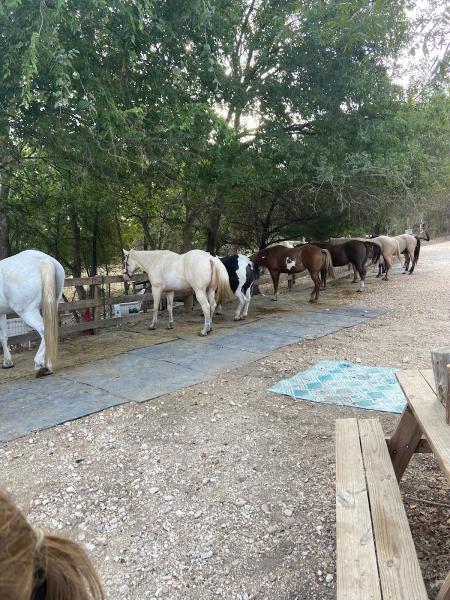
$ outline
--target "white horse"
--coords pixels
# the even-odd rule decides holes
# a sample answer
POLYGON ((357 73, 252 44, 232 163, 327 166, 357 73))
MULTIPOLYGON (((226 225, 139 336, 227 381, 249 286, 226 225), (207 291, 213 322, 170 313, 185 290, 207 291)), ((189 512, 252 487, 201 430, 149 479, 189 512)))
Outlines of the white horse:
POLYGON ((173 300, 175 291, 189 291, 193 290, 204 314, 204 325, 200 332, 200 336, 206 336, 212 328, 212 318, 216 305, 216 291, 217 293, 217 303, 233 298, 233 294, 225 267, 219 259, 202 250, 192 250, 182 255, 166 250, 144 251, 131 250, 127 251, 123 250, 125 256, 123 278, 128 281, 137 268, 142 268, 147 274, 152 287, 153 307, 153 320, 149 327, 150 331, 156 329, 158 309, 162 292, 166 293, 169 317, 168 328, 172 329, 174 325, 173 312, 173 300))
POLYGON ((22 318, 24 322, 37 331, 41 338, 41 342, 34 359, 37 377, 51 374, 56 361, 59 331, 58 326, 58 304, 61 300, 64 283, 64 271, 60 263, 51 257, 41 252, 33 250, 27 250, 18 254, 0 261, 0 337, 3 350, 3 368, 10 368, 14 366, 8 344, 6 315, 10 312, 15 312, 22 318))

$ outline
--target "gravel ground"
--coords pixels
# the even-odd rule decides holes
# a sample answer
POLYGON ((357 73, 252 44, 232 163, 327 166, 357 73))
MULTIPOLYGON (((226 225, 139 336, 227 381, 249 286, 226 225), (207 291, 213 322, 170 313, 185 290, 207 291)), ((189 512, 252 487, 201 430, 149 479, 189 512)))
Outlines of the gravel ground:
MULTIPOLYGON (((418 267, 413 277, 398 274, 386 283, 369 276, 365 294, 358 294, 348 280, 338 280, 326 294, 328 303, 386 307, 390 313, 366 323, 319 339, 291 345, 241 369, 228 370, 210 381, 146 403, 125 405, 16 440, 0 447, 1 484, 10 490, 33 522, 62 532, 86 545, 103 579, 108 599, 232 600, 325 600, 335 598, 334 419, 351 416, 380 418, 386 433, 393 431, 399 416, 317 404, 266 393, 267 386, 324 358, 358 360, 364 364, 400 367, 428 367, 431 348, 449 344, 450 294, 449 284, 450 242, 424 246, 418 267)), ((448 485, 432 457, 418 454, 411 462, 401 486, 415 542, 431 599, 450 565, 450 517, 448 485), (423 499, 439 504, 424 504, 423 499)), ((281 295, 280 310, 286 299, 281 295)))

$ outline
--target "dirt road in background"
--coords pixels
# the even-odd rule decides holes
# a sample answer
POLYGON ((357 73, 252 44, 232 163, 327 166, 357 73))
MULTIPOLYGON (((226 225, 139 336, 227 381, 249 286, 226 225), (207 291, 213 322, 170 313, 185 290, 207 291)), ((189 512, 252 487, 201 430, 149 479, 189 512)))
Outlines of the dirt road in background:
MULTIPOLYGON (((388 308, 389 314, 320 339, 288 346, 255 363, 223 373, 207 382, 143 404, 127 404, 8 443, 0 448, 1 484, 9 489, 35 522, 60 531, 85 544, 98 567, 109 599, 232 600, 330 600, 335 597, 334 419, 349 416, 380 417, 386 435, 395 427, 398 416, 294 400, 265 392, 272 383, 325 359, 360 360, 362 364, 398 367, 428 367, 431 348, 450 343, 450 242, 424 246, 415 275, 394 275, 389 283, 369 277, 365 294, 358 294, 349 280, 339 280, 324 296, 323 303, 388 308)), ((449 494, 446 481, 430 456, 418 455, 411 462, 401 486, 430 598, 448 569, 450 529, 449 494), (428 505, 421 500, 432 501, 440 505, 428 505)), ((279 298, 277 311, 292 301, 288 294, 279 298)))

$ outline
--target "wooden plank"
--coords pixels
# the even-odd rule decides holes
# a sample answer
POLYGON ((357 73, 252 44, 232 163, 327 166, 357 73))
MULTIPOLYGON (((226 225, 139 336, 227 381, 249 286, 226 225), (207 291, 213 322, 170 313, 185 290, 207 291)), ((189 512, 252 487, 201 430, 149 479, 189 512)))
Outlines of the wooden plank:
POLYGON ((424 378, 430 386, 431 388, 435 394, 437 393, 436 388, 436 383, 434 378, 434 374, 432 369, 423 369, 425 370, 420 370, 421 373, 424 378))
POLYGON ((360 446, 358 426, 356 419, 338 419, 336 423, 336 525, 337 547, 337 600, 381 600, 381 595, 369 505, 360 446))
POLYGON ((412 410, 418 424, 421 428, 431 447, 434 455, 441 468, 450 483, 450 428, 445 421, 445 408, 439 401, 420 371, 416 370, 406 370, 397 372, 397 378, 405 394, 408 399, 408 403, 412 410))
POLYGON ((441 587, 437 596, 436 600, 450 600, 450 570, 445 580, 441 587))
POLYGON ((29 341, 35 341, 40 340, 40 335, 34 330, 27 333, 23 334, 16 335, 8 337, 8 344, 10 345, 19 344, 23 344, 29 341))
POLYGON ((79 332, 91 329, 95 330, 96 329, 112 326, 118 326, 125 323, 148 319, 148 314, 144 313, 140 313, 134 314, 125 317, 117 318, 110 318, 97 321, 92 321, 74 324, 60 328, 60 337, 64 338, 66 336, 72 335, 79 332))
MULTIPOLYGON (((65 278, 64 287, 72 287, 82 285, 86 286, 91 285, 99 285, 109 283, 124 283, 123 275, 114 275, 112 276, 105 276, 83 277, 77 277, 65 278)), ((148 278, 147 274, 138 274, 131 277, 131 282, 138 283, 143 283, 148 282, 148 278)))
POLYGON ((103 298, 82 300, 73 302, 61 302, 58 307, 59 314, 60 313, 68 312, 74 310, 81 310, 90 307, 100 307, 135 301, 152 301, 152 297, 150 293, 146 294, 138 294, 122 295, 114 297, 115 296, 108 296, 103 298))
POLYGON ((402 499, 386 444, 381 426, 377 419, 365 419, 359 421, 359 430, 369 497, 382 592, 385 599, 408 600, 428 600, 427 594, 402 499))
POLYGON ((388 447, 397 480, 400 481, 409 462, 419 443, 422 436, 422 431, 416 420, 411 408, 407 405, 399 421, 396 429, 391 439, 388 447))
MULTIPOLYGON (((427 439, 423 437, 419 440, 419 441, 414 451, 414 453, 432 453, 432 450, 427 439)), ((388 449, 391 442, 391 438, 387 437, 385 439, 388 449)))

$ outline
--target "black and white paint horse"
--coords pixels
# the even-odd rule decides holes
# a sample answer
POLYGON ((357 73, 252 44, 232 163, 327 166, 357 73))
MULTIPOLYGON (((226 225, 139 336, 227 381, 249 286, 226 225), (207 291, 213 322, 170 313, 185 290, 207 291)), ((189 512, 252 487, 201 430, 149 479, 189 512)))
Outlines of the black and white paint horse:
MULTIPOLYGON (((251 296, 251 290, 254 282, 259 276, 259 269, 257 265, 246 256, 242 255, 231 255, 220 259, 224 265, 228 273, 231 288, 239 302, 235 313, 234 320, 237 321, 247 317, 251 296)), ((222 314, 221 305, 218 306, 217 314, 222 314)))

